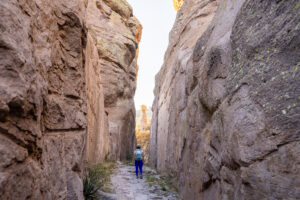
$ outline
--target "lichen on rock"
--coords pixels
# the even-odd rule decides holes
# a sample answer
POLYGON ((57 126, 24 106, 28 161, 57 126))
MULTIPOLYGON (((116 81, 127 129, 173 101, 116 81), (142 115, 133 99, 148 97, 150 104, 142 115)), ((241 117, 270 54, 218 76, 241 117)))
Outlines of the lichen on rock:
POLYGON ((297 188, 299 178, 299 157, 294 156, 299 152, 299 106, 299 77, 297 69, 300 57, 299 40, 299 25, 300 15, 298 1, 260 1, 256 0, 234 1, 196 1, 185 1, 185 5, 180 9, 170 35, 170 43, 166 53, 164 64, 156 77, 155 96, 151 128, 150 151, 150 163, 162 172, 174 174, 183 199, 297 199, 299 195, 297 188))

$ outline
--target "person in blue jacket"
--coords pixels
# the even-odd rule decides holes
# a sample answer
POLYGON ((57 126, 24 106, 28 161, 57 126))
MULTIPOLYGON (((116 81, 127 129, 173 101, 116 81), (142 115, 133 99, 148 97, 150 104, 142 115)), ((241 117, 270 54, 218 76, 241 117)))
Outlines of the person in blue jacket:
POLYGON ((141 148, 140 144, 138 144, 136 150, 134 151, 133 158, 135 164, 136 170, 136 175, 137 179, 139 178, 138 173, 139 170, 140 172, 140 176, 141 180, 143 177, 143 173, 142 169, 143 165, 143 150, 141 148))

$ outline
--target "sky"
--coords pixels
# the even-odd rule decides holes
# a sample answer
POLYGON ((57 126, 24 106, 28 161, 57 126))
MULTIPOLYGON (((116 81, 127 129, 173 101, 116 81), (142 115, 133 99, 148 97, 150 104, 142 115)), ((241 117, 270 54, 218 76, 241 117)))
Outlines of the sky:
POLYGON ((143 27, 142 36, 139 46, 139 54, 138 61, 139 69, 137 83, 137 87, 135 95, 135 103, 136 109, 140 109, 140 105, 144 104, 148 107, 152 106, 152 103, 154 99, 154 95, 153 92, 155 84, 155 76, 158 72, 162 66, 163 62, 164 55, 168 45, 169 39, 169 33, 171 30, 176 17, 176 12, 173 6, 173 0, 126 0, 131 5, 133 9, 133 13, 138 19, 141 23, 143 27))

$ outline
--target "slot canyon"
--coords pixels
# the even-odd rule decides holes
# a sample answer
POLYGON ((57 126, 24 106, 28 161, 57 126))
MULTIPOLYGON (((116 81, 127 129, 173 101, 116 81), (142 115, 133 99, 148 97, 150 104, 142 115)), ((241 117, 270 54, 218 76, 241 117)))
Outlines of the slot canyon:
POLYGON ((152 168, 169 177, 179 194, 178 200, 296 200, 300 198, 300 11, 300 0, 173 0, 174 8, 177 12, 176 19, 169 35, 169 44, 164 56, 164 62, 155 78, 154 99, 151 112, 145 105, 136 113, 134 98, 139 67, 137 63, 143 26, 135 16, 133 8, 124 0, 1 0, 0 6, 0 199, 7 200, 31 199, 44 200, 58 199, 83 200, 84 181, 88 165, 110 161, 125 161, 131 159, 137 143, 142 143, 146 160, 152 168))

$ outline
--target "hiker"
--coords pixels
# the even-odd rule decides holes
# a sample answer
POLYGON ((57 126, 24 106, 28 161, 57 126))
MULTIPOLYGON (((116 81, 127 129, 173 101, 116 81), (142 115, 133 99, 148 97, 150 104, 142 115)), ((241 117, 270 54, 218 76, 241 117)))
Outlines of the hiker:
POLYGON ((143 177, 142 172, 143 174, 142 170, 143 164, 143 152, 140 145, 138 143, 136 150, 135 150, 133 155, 133 159, 135 163, 136 171, 136 175, 137 179, 139 178, 138 173, 138 169, 140 172, 140 178, 142 179, 143 177))

